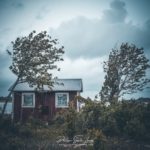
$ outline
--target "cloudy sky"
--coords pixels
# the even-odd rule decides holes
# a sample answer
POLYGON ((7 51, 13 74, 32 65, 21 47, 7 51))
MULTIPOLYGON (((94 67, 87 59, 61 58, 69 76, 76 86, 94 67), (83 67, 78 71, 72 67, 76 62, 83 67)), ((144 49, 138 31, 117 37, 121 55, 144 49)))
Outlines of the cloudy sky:
MULTIPOLYGON (((102 66, 102 62, 107 59, 110 51, 113 47, 123 42, 127 42, 135 44, 139 47, 144 47, 146 56, 150 59, 150 0, 0 0, 0 96, 6 96, 8 92, 7 91, 10 85, 15 81, 16 77, 8 69, 11 63, 11 59, 7 56, 6 51, 10 46, 10 42, 15 40, 19 36, 28 35, 32 30, 36 30, 38 32, 45 30, 54 38, 58 38, 61 45, 64 45, 65 49, 64 62, 60 63, 61 72, 54 74, 61 78, 82 78, 83 80, 84 91, 82 95, 92 97, 99 93, 104 79, 104 75, 102 66)), ((150 96, 150 91, 148 89, 135 96, 142 96, 146 97, 150 96)))

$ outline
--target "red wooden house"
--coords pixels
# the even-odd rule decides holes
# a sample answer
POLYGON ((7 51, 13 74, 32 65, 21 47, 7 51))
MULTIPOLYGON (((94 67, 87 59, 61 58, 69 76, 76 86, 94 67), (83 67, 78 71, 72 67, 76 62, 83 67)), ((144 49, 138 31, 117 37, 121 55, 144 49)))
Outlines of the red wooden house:
MULTIPOLYGON (((27 120, 30 116, 32 116, 36 118, 42 119, 47 121, 52 119, 58 110, 59 111, 60 109, 64 109, 68 108, 69 101, 74 100, 75 96, 80 94, 81 91, 82 93, 83 88, 81 79, 58 79, 56 83, 54 85, 51 90, 45 84, 42 91, 36 90, 36 88, 34 87, 30 87, 28 83, 26 82, 17 84, 13 91, 13 97, 12 101, 13 109, 12 116, 15 122, 16 121, 23 121, 27 120)), ((77 109, 77 102, 75 102, 75 106, 77 109)))

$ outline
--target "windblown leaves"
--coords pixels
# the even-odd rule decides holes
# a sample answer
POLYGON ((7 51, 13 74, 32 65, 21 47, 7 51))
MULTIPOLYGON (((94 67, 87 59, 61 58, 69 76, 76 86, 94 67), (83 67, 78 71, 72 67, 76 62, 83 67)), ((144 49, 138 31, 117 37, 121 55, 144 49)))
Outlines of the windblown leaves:
POLYGON ((29 86, 37 85, 37 88, 42 88, 44 84, 45 85, 49 85, 49 87, 52 87, 54 81, 52 80, 53 78, 52 74, 50 70, 54 70, 55 69, 59 71, 60 69, 56 64, 56 62, 61 61, 63 61, 62 55, 64 54, 64 47, 58 47, 58 41, 57 39, 53 39, 48 35, 46 31, 41 32, 37 34, 36 35, 36 31, 32 31, 28 36, 22 37, 18 37, 13 43, 12 41, 13 50, 12 52, 8 51, 7 50, 8 54, 12 57, 12 65, 10 66, 10 70, 19 77, 21 81, 26 81, 31 85, 29 86))
POLYGON ((123 43, 120 47, 119 49, 113 49, 110 53, 108 61, 104 62, 104 72, 106 73, 104 82, 100 94, 102 100, 107 101, 118 100, 119 97, 125 94, 130 94, 134 93, 138 91, 142 91, 150 82, 150 79, 146 78, 146 71, 149 67, 150 69, 149 61, 144 54, 144 52, 143 48, 138 48, 134 45, 133 44, 129 45, 128 43, 123 43))

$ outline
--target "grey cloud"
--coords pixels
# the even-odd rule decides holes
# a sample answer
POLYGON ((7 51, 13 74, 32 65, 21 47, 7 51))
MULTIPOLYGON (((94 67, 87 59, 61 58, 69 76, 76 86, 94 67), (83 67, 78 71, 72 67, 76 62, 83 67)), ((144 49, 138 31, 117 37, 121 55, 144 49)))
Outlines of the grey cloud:
POLYGON ((0 56, 0 69, 4 68, 10 64, 10 59, 7 54, 8 53, 4 52, 2 53, 1 51, 0 56))
POLYGON ((104 10, 104 13, 103 20, 109 22, 113 23, 120 22, 124 22, 125 19, 127 15, 127 12, 125 7, 125 3, 119 0, 113 0, 115 1, 111 2, 110 7, 110 9, 106 10, 104 10))
POLYGON ((5 34, 7 34, 13 29, 9 28, 4 28, 0 30, 0 34, 1 36, 5 34))
POLYGON ((9 70, 10 60, 7 54, 5 53, 0 53, 0 96, 6 96, 7 92, 8 94, 8 89, 12 83, 12 82, 14 78, 14 77, 9 70))
POLYGON ((44 16, 40 13, 36 16, 36 19, 41 20, 42 20, 44 16))
POLYGON ((118 23, 112 24, 104 22, 101 20, 91 20, 84 17, 78 17, 74 19, 65 23, 64 23, 57 29, 50 30, 50 34, 51 34, 59 39, 61 43, 65 46, 66 54, 70 57, 74 58, 81 57, 88 57, 88 58, 106 55, 108 55, 110 50, 117 44, 119 45, 123 42, 127 42, 135 44, 139 47, 144 47, 146 53, 150 53, 148 51, 150 47, 150 41, 149 43, 150 35, 150 28, 147 27, 147 23, 143 25, 143 28, 136 26, 131 23, 118 23))
POLYGON ((58 29, 54 30, 51 30, 50 33, 51 34, 58 38, 63 45, 64 45, 66 50, 66 54, 70 56, 71 57, 88 56, 93 55, 92 52, 92 51, 97 53, 97 49, 98 50, 95 44, 97 38, 96 37, 97 23, 94 22, 83 17, 79 17, 77 18, 72 20, 61 25, 58 29))
POLYGON ((7 96, 9 87, 12 85, 12 81, 5 79, 1 79, 0 77, 1 82, 0 80, 0 96, 7 96))
POLYGON ((51 11, 49 7, 47 6, 49 5, 46 5, 42 6, 39 10, 38 15, 37 13, 36 18, 36 19, 40 20, 44 19, 44 17, 48 15, 50 12, 51 14, 51 11))
POLYGON ((18 9, 22 9, 24 7, 23 3, 19 2, 14 2, 13 1, 12 6, 18 9))
POLYGON ((146 21, 146 22, 143 26, 143 28, 140 28, 136 33, 136 38, 135 36, 136 43, 145 49, 145 51, 149 58, 150 60, 150 19, 146 21))
POLYGON ((128 12, 129 16, 128 15, 129 20, 132 20, 136 22, 134 23, 140 23, 144 21, 148 20, 150 12, 150 0, 124 0, 124 1, 126 4, 126 8, 128 12))
POLYGON ((148 20, 147 20, 145 24, 148 30, 150 27, 150 19, 148 20))
POLYGON ((0 56, 3 52, 6 56, 6 49, 10 49, 12 45, 11 46, 11 41, 14 41, 15 40, 17 36, 22 36, 20 35, 23 30, 23 28, 21 32, 18 28, 17 30, 12 27, 11 28, 9 27, 5 27, 1 29, 0 30, 0 46, 1 44, 0 49, 0 54, 1 52, 0 56))
POLYGON ((10 2, 7 0, 0 0, 0 8, 3 9, 4 8, 5 9, 7 4, 10 2))

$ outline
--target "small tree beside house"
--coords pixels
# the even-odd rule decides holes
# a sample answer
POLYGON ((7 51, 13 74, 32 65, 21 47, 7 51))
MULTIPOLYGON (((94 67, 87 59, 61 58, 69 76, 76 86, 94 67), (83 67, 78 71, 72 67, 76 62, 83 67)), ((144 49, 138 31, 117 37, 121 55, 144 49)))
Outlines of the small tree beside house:
MULTIPOLYGON (((22 37, 18 37, 13 43, 12 41, 12 50, 7 50, 8 53, 12 59, 12 63, 10 67, 10 69, 17 77, 17 78, 10 91, 7 97, 9 98, 11 95, 13 90, 17 84, 23 82, 27 82, 31 86, 36 86, 37 89, 42 89, 44 84, 45 85, 49 85, 48 86, 50 89, 53 85, 55 81, 55 76, 54 78, 50 70, 60 70, 56 64, 56 62, 61 61, 63 61, 62 55, 64 54, 64 47, 58 47, 58 41, 57 39, 53 39, 48 35, 46 31, 41 32, 37 34, 35 33, 37 32, 33 31, 27 36, 22 37)), ((6 107, 7 103, 6 99, 2 112, 1 117, 3 117, 6 107)))

